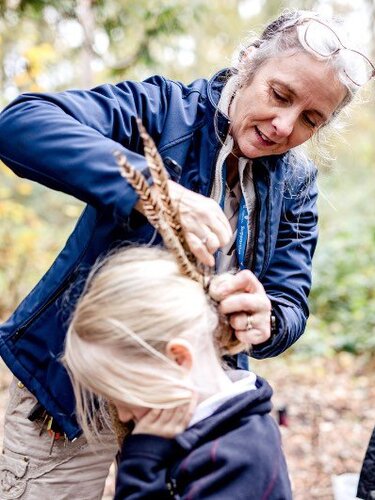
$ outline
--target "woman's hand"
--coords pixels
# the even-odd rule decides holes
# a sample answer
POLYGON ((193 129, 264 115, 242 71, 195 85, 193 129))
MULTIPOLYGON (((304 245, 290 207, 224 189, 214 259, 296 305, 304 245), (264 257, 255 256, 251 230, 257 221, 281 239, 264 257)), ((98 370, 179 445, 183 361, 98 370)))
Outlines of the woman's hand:
POLYGON ((234 330, 237 338, 242 342, 246 344, 256 345, 265 342, 270 338, 271 332, 271 303, 265 292, 264 287, 252 272, 248 270, 243 270, 234 275, 225 275, 225 279, 217 284, 214 291, 216 300, 220 302, 219 308, 221 313, 228 315, 230 324, 234 330))
MULTIPOLYGON (((187 189, 173 181, 168 181, 170 195, 177 205, 187 244, 194 255, 199 261, 208 266, 214 266, 215 262, 213 254, 221 247, 225 245, 229 242, 232 232, 230 225, 224 213, 218 204, 214 200, 187 189)), ((138 202, 135 208, 142 213, 141 204, 138 202)))
POLYGON ((186 429, 192 417, 196 404, 196 398, 194 397, 191 402, 171 409, 151 409, 137 422, 133 431, 133 434, 149 434, 171 439, 172 438, 181 433, 186 429))
POLYGON ((187 189, 173 181, 169 181, 169 189, 171 197, 177 203, 181 222, 185 232, 185 237, 191 251, 199 261, 209 266, 214 266, 215 262, 213 254, 220 248, 228 243, 232 234, 230 225, 224 213, 218 203, 212 199, 199 194, 187 189))

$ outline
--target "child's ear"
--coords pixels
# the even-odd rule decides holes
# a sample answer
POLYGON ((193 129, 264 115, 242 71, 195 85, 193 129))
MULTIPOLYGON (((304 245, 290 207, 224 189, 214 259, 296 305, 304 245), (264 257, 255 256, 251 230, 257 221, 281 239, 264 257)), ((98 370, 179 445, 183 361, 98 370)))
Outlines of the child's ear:
POLYGON ((184 368, 188 371, 190 371, 192 367, 193 363, 193 350, 190 342, 184 339, 180 338, 176 338, 168 342, 166 349, 166 355, 180 366, 184 368))

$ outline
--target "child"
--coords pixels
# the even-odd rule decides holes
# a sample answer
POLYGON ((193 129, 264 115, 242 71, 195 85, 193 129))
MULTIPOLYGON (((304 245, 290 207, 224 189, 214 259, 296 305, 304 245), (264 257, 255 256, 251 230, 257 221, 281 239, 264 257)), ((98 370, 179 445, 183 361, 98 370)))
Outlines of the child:
MULTIPOLYGON (((73 315, 67 337, 64 360, 72 378, 80 423, 87 437, 98 428, 93 410, 99 394, 99 410, 106 419, 104 400, 113 402, 122 422, 135 421, 133 433, 124 442, 118 469, 115 499, 163 499, 172 498, 229 500, 292 499, 285 460, 282 452, 278 428, 270 415, 272 391, 267 382, 250 372, 225 370, 220 360, 220 354, 243 349, 238 340, 233 340, 220 328, 218 311, 200 283, 182 275, 174 257, 166 250, 139 247, 124 249, 109 257, 91 276, 73 315)), ((215 291, 215 278, 209 289, 215 291)))

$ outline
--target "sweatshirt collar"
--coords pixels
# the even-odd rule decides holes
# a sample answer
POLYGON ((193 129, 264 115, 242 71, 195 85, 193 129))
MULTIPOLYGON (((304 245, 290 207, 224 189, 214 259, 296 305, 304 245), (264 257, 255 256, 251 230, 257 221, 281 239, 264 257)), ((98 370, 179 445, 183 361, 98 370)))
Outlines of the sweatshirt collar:
POLYGON ((247 372, 245 377, 230 384, 227 389, 213 395, 200 403, 197 407, 190 422, 189 427, 193 426, 198 422, 212 415, 220 406, 233 397, 248 391, 256 389, 256 375, 252 372, 247 372))
POLYGON ((256 390, 248 390, 228 399, 217 408, 213 414, 196 423, 188 428, 174 439, 182 448, 188 451, 194 448, 201 440, 207 440, 208 435, 221 435, 223 427, 226 423, 232 422, 248 415, 269 413, 271 410, 271 402, 272 390, 267 381, 259 377, 256 377, 256 390))

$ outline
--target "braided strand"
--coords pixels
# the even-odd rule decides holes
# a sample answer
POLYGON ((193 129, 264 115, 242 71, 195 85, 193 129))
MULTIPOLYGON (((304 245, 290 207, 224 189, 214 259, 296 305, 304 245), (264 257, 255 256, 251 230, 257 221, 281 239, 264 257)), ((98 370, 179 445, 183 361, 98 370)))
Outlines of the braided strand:
MULTIPOLYGON (((144 145, 144 151, 148 166, 154 181, 154 183, 158 190, 163 204, 166 215, 170 222, 173 229, 174 217, 178 216, 178 212, 174 208, 169 195, 168 184, 168 176, 165 171, 162 159, 151 136, 147 132, 140 119, 137 117, 137 126, 144 145)), ((180 229, 182 225, 179 223, 180 229)))
POLYGON ((133 168, 124 155, 118 151, 114 151, 114 155, 119 166, 121 175, 129 182, 138 195, 142 204, 145 214, 144 214, 151 224, 157 229, 159 229, 160 223, 160 217, 161 207, 159 202, 153 196, 150 188, 145 178, 140 172, 133 168))
POLYGON ((120 169, 121 174, 133 188, 138 195, 141 201, 145 216, 152 226, 159 232, 163 239, 165 245, 174 255, 178 264, 181 273, 203 284, 203 277, 188 258, 182 244, 169 224, 169 219, 166 220, 165 213, 158 199, 154 198, 145 178, 142 173, 133 168, 124 155, 117 150, 114 154, 120 169))
POLYGON ((139 132, 143 142, 145 155, 155 185, 158 190, 163 208, 165 210, 166 218, 183 246, 188 257, 195 265, 196 261, 190 251, 185 239, 182 225, 179 214, 178 209, 171 198, 169 191, 168 184, 169 179, 162 159, 151 136, 147 132, 141 120, 137 117, 137 124, 139 132))

